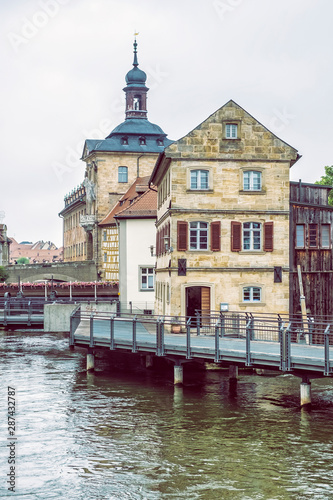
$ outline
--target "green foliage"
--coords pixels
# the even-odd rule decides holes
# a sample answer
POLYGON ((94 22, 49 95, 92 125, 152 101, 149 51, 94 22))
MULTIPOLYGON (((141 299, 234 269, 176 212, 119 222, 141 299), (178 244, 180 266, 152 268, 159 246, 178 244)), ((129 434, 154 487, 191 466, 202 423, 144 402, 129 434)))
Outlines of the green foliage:
POLYGON ((0 267, 0 282, 4 282, 8 279, 9 275, 9 274, 5 267, 1 266, 0 267))
POLYGON ((29 259, 25 257, 21 257, 17 259, 17 264, 22 265, 29 264, 29 259))
POLYGON ((332 186, 332 191, 330 192, 328 200, 330 205, 333 205, 333 166, 325 166, 325 175, 321 177, 319 181, 316 181, 316 184, 332 186))

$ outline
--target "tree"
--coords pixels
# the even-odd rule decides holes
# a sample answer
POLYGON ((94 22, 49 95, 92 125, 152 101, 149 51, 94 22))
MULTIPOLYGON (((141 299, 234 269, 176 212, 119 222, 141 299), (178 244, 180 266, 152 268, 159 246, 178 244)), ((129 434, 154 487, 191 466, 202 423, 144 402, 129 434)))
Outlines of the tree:
POLYGON ((316 184, 332 186, 332 190, 329 195, 328 201, 330 205, 333 205, 333 166, 325 166, 325 175, 321 177, 319 181, 316 181, 315 185, 316 184))
POLYGON ((1 266, 0 267, 0 282, 4 282, 8 279, 9 275, 9 274, 5 267, 1 266))
POLYGON ((19 258, 18 258, 16 262, 17 262, 18 265, 22 265, 29 264, 29 259, 26 257, 21 257, 19 258))

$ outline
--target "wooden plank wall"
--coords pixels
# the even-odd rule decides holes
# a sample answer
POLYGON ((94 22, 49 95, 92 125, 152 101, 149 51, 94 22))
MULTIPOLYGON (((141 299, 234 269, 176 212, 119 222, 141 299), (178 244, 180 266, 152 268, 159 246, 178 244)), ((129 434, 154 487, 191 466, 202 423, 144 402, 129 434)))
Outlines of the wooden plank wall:
POLYGON ((303 284, 307 310, 313 315, 333 315, 333 251, 332 247, 333 237, 333 207, 327 206, 305 206, 301 204, 292 203, 291 216, 290 222, 291 226, 291 234, 290 275, 291 313, 295 313, 300 312, 300 298, 297 271, 297 264, 301 265, 303 284), (314 248, 296 249, 296 224, 305 224, 306 230, 308 224, 318 224, 318 228, 322 224, 331 224, 331 247, 328 249, 314 248))

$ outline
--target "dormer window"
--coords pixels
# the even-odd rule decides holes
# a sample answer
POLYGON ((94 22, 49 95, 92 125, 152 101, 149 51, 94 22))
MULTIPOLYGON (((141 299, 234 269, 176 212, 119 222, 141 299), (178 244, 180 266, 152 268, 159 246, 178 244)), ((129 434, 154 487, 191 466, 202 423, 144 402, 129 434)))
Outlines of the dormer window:
POLYGON ((163 146, 164 144, 163 143, 163 139, 159 138, 158 140, 157 138, 157 145, 159 146, 163 146))
POLYGON ((139 136, 139 145, 146 145, 146 138, 141 136, 140 138, 139 136))
POLYGON ((123 136, 121 140, 122 140, 122 145, 128 145, 128 138, 127 136, 123 136))

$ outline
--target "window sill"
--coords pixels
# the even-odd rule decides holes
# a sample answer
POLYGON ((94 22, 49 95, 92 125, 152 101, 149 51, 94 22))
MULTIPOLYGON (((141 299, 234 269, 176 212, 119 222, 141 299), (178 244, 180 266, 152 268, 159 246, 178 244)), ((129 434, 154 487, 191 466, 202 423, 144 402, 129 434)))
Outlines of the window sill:
POLYGON ((241 141, 241 138, 237 137, 238 138, 231 138, 223 137, 222 140, 225 141, 241 141))
POLYGON ((190 188, 185 191, 188 193, 212 193, 215 191, 212 189, 192 189, 190 188))
POLYGON ((152 288, 153 289, 141 289, 138 291, 143 292, 153 292, 156 290, 152 288))
POLYGON ((263 255, 267 253, 267 252, 260 250, 242 250, 238 252, 238 253, 242 255, 263 255))
POLYGON ((264 302, 256 302, 248 301, 246 302, 240 302, 239 305, 245 307, 243 306, 247 306, 250 305, 251 307, 256 306, 266 306, 266 303, 264 302))
POLYGON ((239 194, 252 195, 266 195, 266 191, 264 190, 239 190, 239 194))

